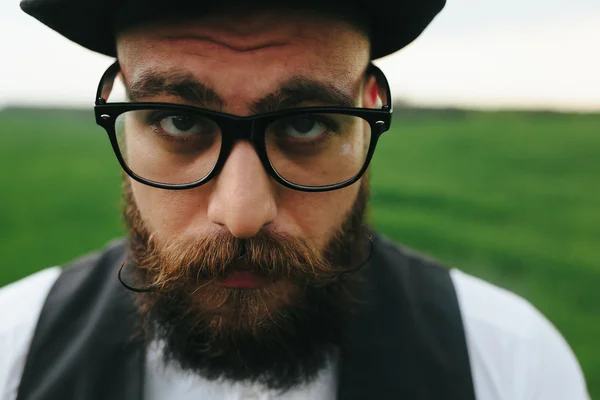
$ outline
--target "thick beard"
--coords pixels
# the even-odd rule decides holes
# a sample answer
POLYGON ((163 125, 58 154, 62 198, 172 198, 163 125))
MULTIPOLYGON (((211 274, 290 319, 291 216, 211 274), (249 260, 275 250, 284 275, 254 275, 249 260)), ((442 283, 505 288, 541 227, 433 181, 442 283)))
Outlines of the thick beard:
POLYGON ((125 208, 124 217, 130 234, 131 264, 135 281, 142 286, 150 284, 155 290, 138 295, 137 304, 145 336, 149 342, 158 342, 162 345, 164 361, 212 380, 222 378, 238 381, 247 380, 261 383, 270 388, 283 391, 313 379, 332 357, 339 342, 345 320, 355 300, 353 295, 360 276, 359 272, 348 272, 361 266, 369 255, 365 217, 369 192, 367 179, 363 179, 357 198, 352 209, 332 237, 322 254, 318 254, 302 239, 264 230, 250 239, 242 240, 223 232, 193 241, 176 239, 160 245, 144 224, 132 194, 128 179, 124 185, 125 208), (230 273, 233 263, 241 262, 271 282, 262 289, 234 289, 222 287, 214 282, 230 273))

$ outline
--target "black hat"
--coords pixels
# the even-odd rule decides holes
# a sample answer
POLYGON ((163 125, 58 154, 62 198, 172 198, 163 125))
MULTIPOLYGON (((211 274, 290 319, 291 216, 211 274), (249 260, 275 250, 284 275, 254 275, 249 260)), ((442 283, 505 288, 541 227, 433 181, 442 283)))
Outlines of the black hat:
MULTIPOLYGON (((115 29, 117 22, 117 10, 127 1, 123 0, 21 0, 22 10, 67 38, 91 50, 110 56, 115 56, 115 29)), ((376 59, 392 53, 404 47, 416 39, 445 5, 445 0, 386 0, 382 1, 364 0, 356 0, 370 22, 369 27, 371 36, 372 58, 376 59)), ((195 0, 195 7, 200 10, 205 5, 210 5, 213 0, 195 0)), ((174 1, 170 0, 163 3, 172 9, 174 1)), ((331 0, 321 0, 325 3, 331 0)))

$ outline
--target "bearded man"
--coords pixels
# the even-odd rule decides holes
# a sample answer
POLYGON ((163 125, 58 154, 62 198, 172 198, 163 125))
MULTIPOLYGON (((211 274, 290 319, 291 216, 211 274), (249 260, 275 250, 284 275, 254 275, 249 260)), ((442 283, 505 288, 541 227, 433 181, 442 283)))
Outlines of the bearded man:
POLYGON ((385 76, 370 61, 398 50, 414 40, 443 7, 444 0, 393 0, 385 4, 334 1, 272 2, 207 1, 23 0, 22 9, 76 43, 117 59, 100 80, 95 105, 96 122, 104 128, 125 174, 123 186, 128 237, 65 268, 52 267, 1 290, 0 391, 2 399, 112 399, 387 399, 582 400, 588 398, 581 370, 563 337, 532 307, 519 297, 398 247, 370 230, 365 221, 369 191, 366 171, 379 139, 391 126, 392 100, 385 76), (126 101, 114 101, 120 81, 126 94, 126 101))

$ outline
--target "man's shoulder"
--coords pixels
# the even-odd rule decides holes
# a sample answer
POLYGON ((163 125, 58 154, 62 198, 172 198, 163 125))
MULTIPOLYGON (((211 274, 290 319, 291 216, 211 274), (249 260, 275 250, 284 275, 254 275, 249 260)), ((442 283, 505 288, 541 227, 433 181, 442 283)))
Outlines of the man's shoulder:
MULTIPOLYGON (((473 381, 478 399, 487 400, 564 400, 589 400, 582 371, 570 347, 559 332, 542 313, 529 302, 520 296, 483 280, 449 267, 430 257, 398 244, 380 235, 376 235, 378 253, 382 255, 393 271, 405 274, 400 278, 407 278, 410 287, 404 289, 433 292, 447 288, 445 276, 449 276, 457 298, 464 329, 473 381), (444 282, 441 286, 431 283, 431 281, 444 282)), ((439 302, 445 300, 434 293, 426 294, 439 302)))
MULTIPOLYGON (((428 269, 449 274, 461 311, 465 324, 482 327, 524 340, 529 339, 541 325, 545 325, 549 323, 538 310, 529 302, 520 296, 514 293, 481 279, 445 265, 434 258, 392 241, 384 236, 379 235, 377 246, 394 262, 390 264, 398 267, 398 263, 402 263, 409 267, 409 271, 428 269)), ((428 279, 428 274, 423 276, 428 279)))
POLYGON ((122 254, 124 239, 117 239, 108 243, 105 247, 98 251, 84 254, 62 267, 57 266, 45 269, 0 288, 0 314, 2 318, 0 322, 0 337, 7 334, 11 331, 36 322, 50 290, 62 273, 76 273, 86 267, 92 267, 106 258, 116 258, 122 254))
POLYGON ((0 288, 0 315, 2 315, 2 320, 0 323, 0 337, 15 329, 18 329, 24 325, 34 323, 48 293, 56 280, 62 271, 61 267, 52 267, 40 271, 8 285, 4 287, 0 288))
POLYGON ((471 324, 476 324, 494 330, 500 330, 507 334, 523 339, 529 339, 540 323, 545 322, 540 312, 528 301, 516 294, 486 281, 453 268, 450 272, 460 304, 463 317, 471 324))
POLYGON ((11 399, 16 397, 16 393, 27 354, 40 313, 48 293, 61 272, 60 267, 51 267, 43 270, 6 286, 0 289, 0 340, 0 399, 11 399))
MULTIPOLYGON (((88 292, 101 290, 101 286, 96 279, 98 274, 111 273, 101 268, 123 257, 125 240, 119 238, 109 243, 102 249, 96 252, 85 254, 62 267, 56 267, 48 268, 6 286, 0 289, 0 347, 0 399, 16 399, 16 393, 32 339, 37 326, 41 311, 46 303, 48 295, 55 285, 62 283, 58 280, 61 275, 67 279, 63 281, 57 295, 70 301, 76 297, 71 295, 84 291, 88 292)), ((47 309, 48 312, 63 312, 59 309, 47 309)))
POLYGON ((583 400, 588 398, 582 371, 570 347, 560 333, 544 315, 528 301, 518 295, 453 268, 451 274, 459 302, 467 341, 474 383, 479 397, 485 399, 564 399, 583 400))

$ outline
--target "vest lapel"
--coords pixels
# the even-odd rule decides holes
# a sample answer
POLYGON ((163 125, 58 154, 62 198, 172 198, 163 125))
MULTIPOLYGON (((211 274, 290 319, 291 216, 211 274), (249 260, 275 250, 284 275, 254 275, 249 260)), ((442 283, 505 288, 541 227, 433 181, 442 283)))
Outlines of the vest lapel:
POLYGON ((453 285, 447 269, 419 257, 401 252, 396 246, 380 238, 375 238, 372 260, 365 268, 366 286, 359 307, 349 323, 341 348, 338 399, 395 399, 418 400, 424 399, 467 400, 475 399, 467 350, 459 307, 453 285))

